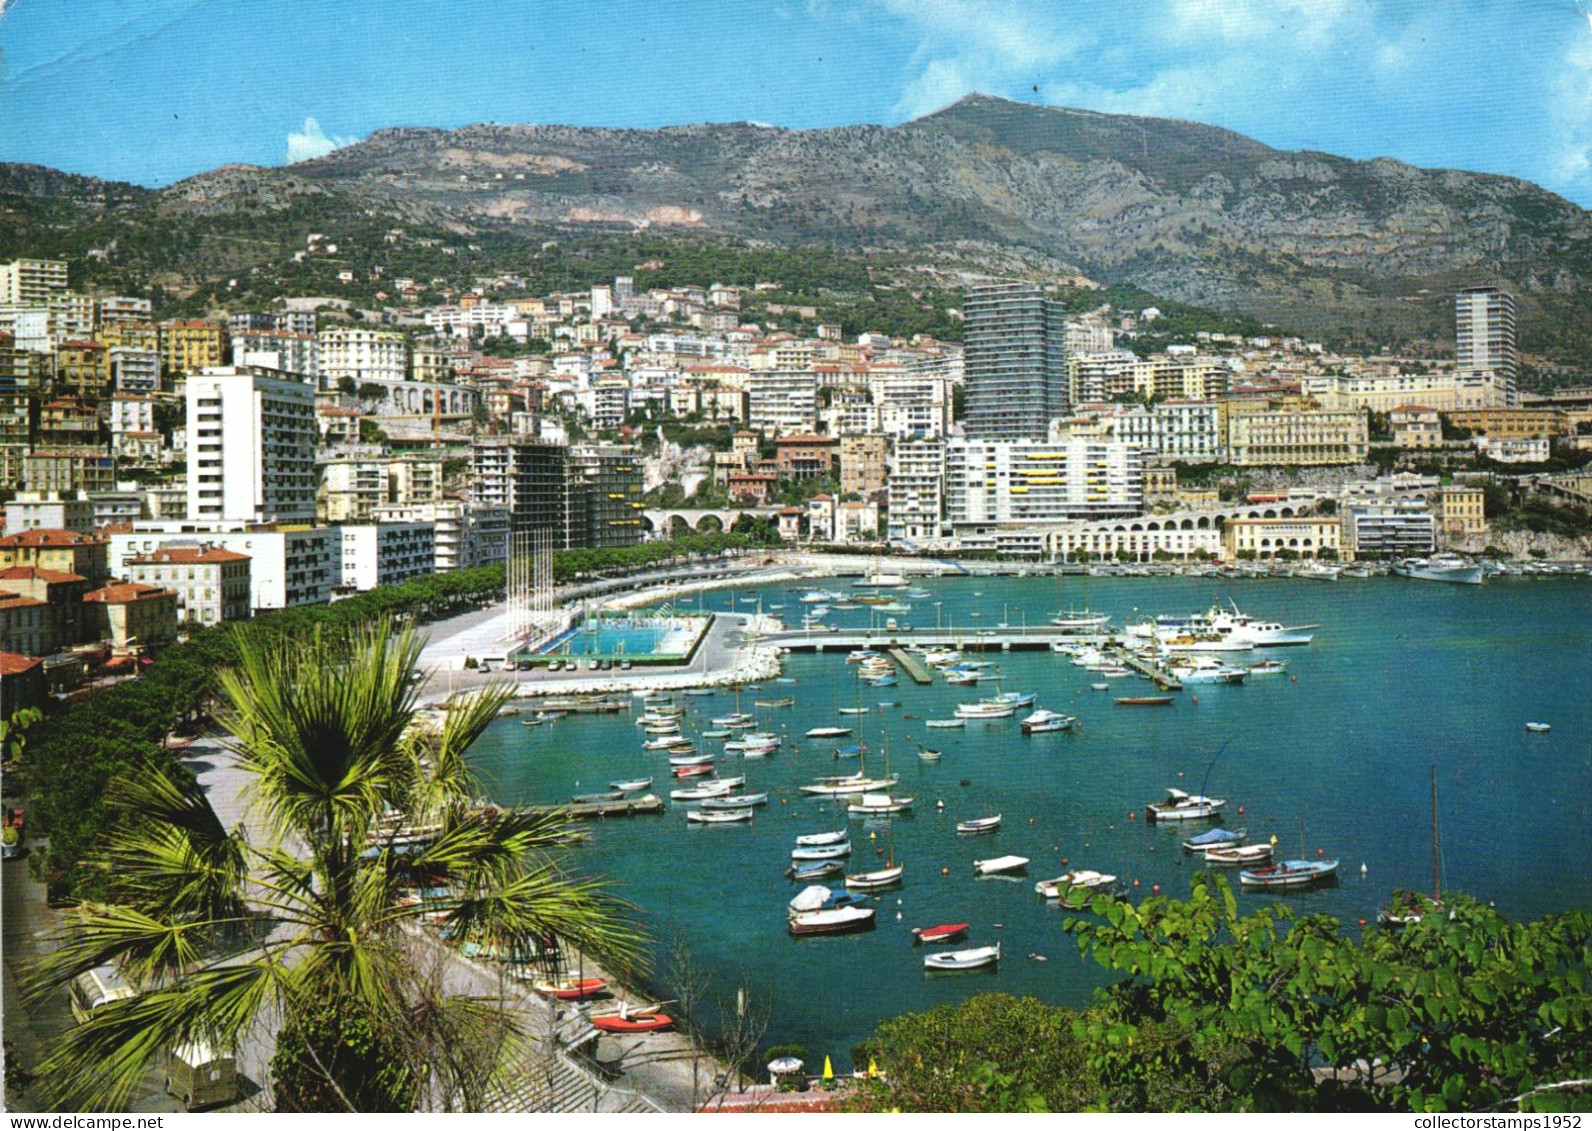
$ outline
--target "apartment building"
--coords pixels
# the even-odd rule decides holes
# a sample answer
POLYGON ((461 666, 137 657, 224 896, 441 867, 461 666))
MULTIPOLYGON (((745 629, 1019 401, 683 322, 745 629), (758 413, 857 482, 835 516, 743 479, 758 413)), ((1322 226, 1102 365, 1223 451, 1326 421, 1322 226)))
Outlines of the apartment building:
POLYGON ((1003 526, 1027 526, 1064 521, 1137 514, 1144 508, 1142 457, 1139 449, 1126 443, 1073 440, 1059 442, 1025 441, 952 440, 946 447, 946 522, 957 537, 1003 526))
POLYGON ((149 394, 159 391, 161 387, 161 359, 158 351, 122 346, 107 347, 111 384, 117 393, 138 394, 149 394))
POLYGON ((412 456, 332 459, 322 465, 319 507, 322 519, 329 523, 373 520, 379 509, 386 507, 406 507, 438 503, 442 500, 443 463, 441 459, 412 456))
POLYGON ((888 476, 889 438, 884 435, 843 435, 839 441, 840 488, 842 495, 853 494, 870 497, 885 488, 888 476))
POLYGON ((66 261, 22 258, 0 265, 0 304, 13 304, 25 306, 44 306, 55 296, 68 290, 68 265, 66 261))
POLYGON ((173 539, 200 540, 206 544, 250 557, 250 605, 255 612, 327 602, 335 585, 341 581, 341 545, 335 528, 292 525, 162 520, 135 522, 131 532, 113 532, 109 537, 109 557, 113 568, 122 575, 132 558, 151 555, 173 539))
POLYGON ((1489 529, 1485 513, 1485 493, 1482 488, 1452 485, 1439 488, 1430 495, 1430 504, 1435 527, 1439 533, 1452 538, 1466 538, 1487 534, 1489 529))
POLYGON ((100 447, 37 449, 26 453, 21 460, 21 479, 30 492, 74 494, 84 492, 113 490, 116 480, 115 460, 100 447))
POLYGON ((122 651, 166 643, 175 638, 178 630, 178 596, 176 592, 156 586, 132 582, 111 583, 85 595, 84 600, 91 632, 109 641, 115 650, 122 651))
POLYGON ((320 331, 318 335, 318 360, 321 388, 334 389, 342 379, 347 378, 358 384, 375 381, 404 382, 409 376, 408 344, 405 335, 400 331, 356 328, 334 328, 320 331))
POLYGON ((1066 374, 1067 349, 1064 310, 1033 283, 1003 283, 968 288, 964 300, 964 357, 967 406, 965 429, 969 440, 1044 440, 1051 420, 1066 414, 1069 401, 1066 374))
POLYGON ((378 523, 430 523, 433 527, 434 548, 433 571, 439 573, 501 563, 506 560, 510 518, 507 508, 475 506, 454 499, 435 503, 377 507, 371 518, 378 523))
POLYGON ((1356 558, 1380 557, 1391 558, 1428 554, 1434 550, 1436 526, 1433 513, 1423 498, 1391 498, 1375 502, 1357 503, 1342 508, 1345 541, 1356 558))
POLYGON ((798 433, 810 433, 816 425, 818 409, 816 375, 810 371, 782 370, 766 370, 749 373, 744 381, 749 425, 766 435, 775 436, 798 433))
POLYGON ((252 329, 240 330, 235 327, 231 338, 234 364, 259 366, 297 375, 313 386, 319 384, 319 338, 313 334, 299 334, 277 329, 252 329))
POLYGON ((1352 546, 1345 546, 1344 523, 1335 517, 1297 517, 1293 518, 1248 518, 1230 519, 1222 526, 1223 556, 1228 562, 1251 553, 1259 560, 1275 559, 1286 552, 1301 559, 1318 559, 1327 551, 1343 560, 1353 558, 1352 546))
POLYGON ((182 375, 196 374, 207 368, 221 367, 224 363, 228 342, 227 330, 219 324, 201 320, 178 320, 159 323, 159 348, 165 372, 182 375))
POLYGON ((576 445, 569 449, 567 472, 566 532, 563 541, 565 548, 615 548, 639 544, 643 539, 643 478, 636 450, 630 447, 599 445, 576 445))
POLYGON ((307 522, 315 519, 317 430, 313 389, 301 382, 283 378, 279 371, 243 366, 208 368, 189 378, 186 385, 186 422, 189 459, 187 516, 194 522, 307 522))
POLYGON ((90 341, 67 341, 60 344, 55 351, 55 382, 58 392, 79 396, 99 397, 111 383, 110 352, 102 343, 90 341))
POLYGON ((129 581, 176 592, 179 624, 209 627, 224 622, 246 619, 251 615, 251 559, 249 555, 198 542, 168 542, 150 553, 131 557, 126 561, 125 571, 129 581))
POLYGON ((1517 403, 1518 354, 1516 348, 1516 307, 1513 295, 1497 287, 1481 286, 1461 290, 1455 297, 1456 343, 1456 368, 1460 389, 1460 407, 1514 407, 1517 403))
POLYGON ((1369 453, 1369 435, 1366 414, 1358 411, 1341 412, 1319 411, 1284 412, 1267 411, 1229 415, 1227 445, 1228 457, 1232 463, 1242 466, 1317 466, 1364 463, 1369 453))
POLYGON ((371 522, 339 526, 341 545, 341 587, 362 591, 377 587, 399 584, 412 578, 431 575, 435 569, 435 535, 433 526, 426 522, 371 522))
POLYGON ((937 539, 941 536, 946 470, 946 444, 940 439, 898 440, 892 445, 887 482, 889 536, 912 542, 937 539))

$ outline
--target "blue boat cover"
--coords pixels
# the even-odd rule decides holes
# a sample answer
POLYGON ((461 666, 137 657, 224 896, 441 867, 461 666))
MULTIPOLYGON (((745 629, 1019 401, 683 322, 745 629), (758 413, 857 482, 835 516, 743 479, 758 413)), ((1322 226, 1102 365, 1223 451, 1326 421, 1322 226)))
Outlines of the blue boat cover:
POLYGON ((1187 843, 1198 846, 1217 844, 1241 840, 1241 835, 1218 827, 1190 838, 1187 843))
POLYGON ((846 747, 837 749, 836 753, 845 756, 854 756, 860 754, 861 747, 856 745, 846 747))

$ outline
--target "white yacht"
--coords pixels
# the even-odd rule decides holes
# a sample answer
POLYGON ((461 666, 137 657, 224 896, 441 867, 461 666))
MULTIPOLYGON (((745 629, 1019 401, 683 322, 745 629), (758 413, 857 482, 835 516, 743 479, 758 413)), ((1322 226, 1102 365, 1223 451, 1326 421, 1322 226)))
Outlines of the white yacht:
POLYGON ((1414 579, 1464 584, 1482 584, 1484 576, 1483 567, 1455 554, 1441 553, 1429 558, 1414 558, 1404 559, 1394 564, 1391 570, 1394 574, 1414 579))

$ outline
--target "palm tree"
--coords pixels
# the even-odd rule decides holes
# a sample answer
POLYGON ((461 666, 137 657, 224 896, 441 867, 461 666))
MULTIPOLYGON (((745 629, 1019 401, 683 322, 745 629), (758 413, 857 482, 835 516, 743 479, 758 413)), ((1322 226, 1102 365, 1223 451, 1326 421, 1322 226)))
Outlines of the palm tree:
POLYGON ((250 801, 263 844, 222 825, 196 782, 181 772, 154 768, 114 786, 114 801, 126 815, 95 858, 109 879, 109 903, 88 905, 38 971, 37 986, 52 987, 112 960, 144 993, 106 1007, 61 1038, 40 1072, 55 1080, 64 1103, 121 1110, 153 1059, 190 1040, 233 1048, 246 1033, 274 1032, 277 1103, 290 1109, 376 1110, 475 1107, 522 1033, 505 1005, 450 993, 427 956, 437 945, 419 926, 419 915, 443 913, 444 944, 487 943, 525 955, 550 935, 626 967, 636 960, 639 936, 601 882, 570 877, 554 853, 573 839, 563 815, 505 813, 481 806, 466 752, 495 716, 508 691, 484 693, 448 713, 441 727, 417 725, 415 676, 422 642, 382 621, 352 630, 346 639, 266 640, 261 632, 240 634, 237 666, 219 674, 224 723, 249 783, 250 801), (429 834, 418 846, 398 843, 400 824, 429 834), (413 892, 420 885, 448 893, 421 906, 413 892))

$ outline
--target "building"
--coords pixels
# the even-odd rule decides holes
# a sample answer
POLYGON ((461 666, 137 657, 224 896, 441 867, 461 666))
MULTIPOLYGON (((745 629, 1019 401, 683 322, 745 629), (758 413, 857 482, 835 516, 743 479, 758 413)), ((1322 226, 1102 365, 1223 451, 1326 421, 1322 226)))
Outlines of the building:
POLYGON ((353 328, 338 328, 319 331, 318 335, 319 363, 321 387, 327 389, 336 388, 345 377, 357 384, 375 381, 403 382, 409 378, 408 344, 405 335, 400 331, 353 328))
POLYGON ((83 601, 93 586, 86 578, 78 574, 27 566, 15 566, 0 571, 0 590, 42 603, 42 644, 34 654, 49 655, 85 641, 85 621, 83 601))
POLYGON ((832 437, 813 434, 795 434, 778 437, 775 442, 776 453, 775 464, 777 475, 792 479, 825 478, 834 470, 836 442, 832 437))
POLYGON ((946 520, 953 534, 959 538, 1004 527, 1023 526, 1138 514, 1143 510, 1143 474, 1140 450, 1119 442, 1072 440, 1057 443, 1029 441, 952 440, 946 447, 945 490, 946 520))
POLYGON ((114 650, 124 651, 162 644, 174 639, 178 630, 178 593, 157 586, 129 582, 111 584, 88 593, 84 598, 92 629, 98 632, 99 638, 109 640, 114 650))
POLYGON ((472 446, 473 498, 484 506, 505 508, 510 514, 511 532, 516 535, 545 530, 551 537, 556 548, 564 545, 568 527, 568 500, 567 483, 569 448, 562 444, 522 438, 506 439, 480 440, 472 446))
MULTIPOLYGON (((45 602, 0 585, 0 656, 13 653, 34 656, 41 656, 55 650, 50 627, 49 609, 45 602)), ((0 679, 0 686, 5 683, 6 679, 0 679)))
POLYGON ((134 523, 132 531, 111 533, 109 555, 114 570, 124 575, 132 558, 151 555, 174 539, 199 540, 206 544, 250 557, 250 605, 254 612, 328 602, 334 586, 341 581, 341 549, 336 528, 281 524, 256 526, 242 523, 197 523, 189 521, 165 520, 134 523))
POLYGON ((108 348, 110 380, 115 392, 129 394, 151 394, 161 389, 161 360, 158 351, 122 346, 108 348))
POLYGON ((132 557, 126 561, 125 571, 129 581, 170 590, 177 593, 178 621, 184 625, 209 626, 224 622, 248 619, 251 614, 251 558, 245 554, 197 542, 189 543, 167 542, 151 553, 132 557))
POLYGON ((1102 417, 1100 423, 1105 436, 1134 445, 1147 455, 1162 459, 1190 462, 1208 462, 1218 459, 1221 454, 1218 405, 1212 402, 1176 400, 1157 404, 1151 409, 1138 405, 1122 407, 1102 417))
POLYGON ((867 499, 838 503, 835 508, 833 540, 839 542, 874 542, 880 537, 880 512, 876 502, 867 499))
POLYGON ((82 576, 97 585, 103 583, 110 575, 106 540, 95 535, 61 529, 38 528, 0 536, 0 570, 22 566, 82 576))
POLYGON ((284 378, 279 371, 237 366, 210 368, 187 379, 186 394, 188 518, 195 522, 307 522, 315 519, 317 429, 313 389, 299 381, 284 378))
POLYGON ((870 497, 884 490, 888 476, 889 438, 879 434, 869 435, 850 435, 841 437, 839 442, 840 488, 842 495, 853 494, 870 497))
POLYGON ((1250 556, 1263 560, 1295 555, 1301 559, 1320 558, 1324 554, 1346 560, 1354 555, 1344 549, 1344 525, 1338 518, 1316 517, 1295 517, 1291 518, 1236 518, 1227 520, 1222 527, 1224 557, 1229 561, 1250 556))
POLYGON ((27 492, 6 503, 4 532, 9 534, 41 528, 71 531, 91 535, 94 530, 94 505, 87 499, 56 493, 37 493, 27 492))
POLYGON ((748 422, 752 428, 771 436, 810 433, 817 422, 817 375, 809 370, 766 370, 749 374, 744 380, 747 397, 748 422))
POLYGON ((25 454, 21 461, 21 477, 28 491, 35 493, 76 494, 113 489, 116 480, 114 459, 98 446, 54 449, 38 449, 25 454))
POLYGON ((402 508, 437 503, 442 500, 443 460, 434 458, 406 456, 334 459, 322 465, 319 505, 323 520, 332 523, 373 520, 378 510, 384 508, 402 508))
POLYGON ((1045 440, 1051 419, 1065 415, 1068 407, 1066 328, 1063 308, 1033 283, 1004 283, 968 288, 963 305, 967 438, 975 440, 1045 440))
POLYGON ((165 373, 181 375, 196 374, 207 368, 221 367, 224 363, 228 340, 225 328, 220 324, 199 320, 163 322, 159 324, 159 348, 165 373))
POLYGON ((1430 449, 1443 447, 1443 435, 1441 414, 1435 409, 1414 405, 1403 405, 1392 410, 1388 415, 1394 446, 1403 449, 1430 449))
MULTIPOLYGON (((43 709, 47 705, 48 687, 42 659, 15 651, 0 651, 0 719, 10 719, 19 711, 29 708, 43 709)), ((4 628, 6 615, 5 608, 8 598, 0 592, 0 641, 8 638, 4 628)))
POLYGON ((109 295, 98 297, 98 317, 101 325, 124 323, 147 323, 151 321, 153 314, 152 300, 137 297, 109 295))
POLYGON ((1359 558, 1397 558, 1431 553, 1435 547, 1435 524, 1433 512, 1422 497, 1384 499, 1375 503, 1353 504, 1342 508, 1345 541, 1353 556, 1359 558))
POLYGON ((258 366, 295 374, 311 385, 317 385, 319 372, 319 340, 315 334, 298 334, 276 329, 252 329, 240 331, 234 326, 232 344, 234 364, 258 366))
POLYGON ((382 586, 396 585, 415 577, 428 576, 435 571, 435 539, 432 524, 423 522, 374 522, 341 525, 341 587, 362 591, 382 586))
POLYGON ((1460 407, 1514 407, 1517 403, 1518 354, 1516 348, 1515 301, 1513 295, 1496 287, 1482 286, 1461 290, 1455 297, 1456 339, 1456 372, 1460 407))
POLYGON ((1534 406, 1521 408, 1495 408, 1454 411, 1448 414, 1448 421, 1451 426, 1493 438, 1526 438, 1564 436, 1573 431, 1568 414, 1560 408, 1549 406, 1534 406))
POLYGON ((944 502, 945 460, 945 444, 941 439, 911 441, 897 440, 892 448, 887 477, 889 537, 910 542, 938 540, 941 533, 944 502))
POLYGON ((1485 493, 1481 487, 1456 486, 1444 486, 1433 492, 1430 498, 1431 509, 1437 532, 1450 538, 1466 538, 1487 534, 1489 529, 1485 513, 1485 493))
POLYGON ((644 481, 636 450, 630 447, 599 445, 576 445, 569 449, 567 468, 567 527, 562 548, 613 548, 637 545, 643 540, 644 481))
POLYGON ((68 288, 68 263, 60 260, 18 259, 0 266, 0 304, 11 304, 23 306, 44 306, 68 288))
POLYGON ((456 500, 427 504, 378 507, 370 518, 378 522, 429 522, 434 528, 434 571, 439 573, 501 563, 506 560, 510 518, 507 508, 470 505, 456 500))
POLYGON ((1534 438, 1478 436, 1471 440, 1479 455, 1499 463, 1541 463, 1547 461, 1552 453, 1549 437, 1541 436, 1534 438))
POLYGON ((1301 411, 1296 412, 1265 411, 1229 415, 1227 449, 1230 462, 1242 466, 1318 466, 1365 463, 1369 454, 1368 420, 1364 412, 1301 411))
POLYGON ((78 396, 93 398, 100 396, 111 383, 110 352, 104 344, 92 341, 64 341, 55 349, 56 367, 55 383, 58 392, 78 396))

